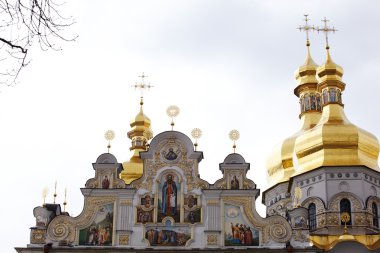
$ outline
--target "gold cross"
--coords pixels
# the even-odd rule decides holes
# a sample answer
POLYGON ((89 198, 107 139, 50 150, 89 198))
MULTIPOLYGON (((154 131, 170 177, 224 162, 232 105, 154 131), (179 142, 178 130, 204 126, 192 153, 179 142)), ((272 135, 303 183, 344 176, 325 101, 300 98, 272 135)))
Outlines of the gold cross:
POLYGON ((314 26, 310 26, 308 23, 308 21, 311 19, 308 19, 308 14, 304 14, 305 17, 304 22, 305 20, 305 25, 303 26, 300 25, 297 29, 299 29, 301 33, 303 30, 306 34, 306 45, 309 46, 310 46, 309 37, 309 32, 310 30, 313 31, 315 30, 314 26))
POLYGON ((325 33, 326 47, 326 49, 329 49, 328 37, 328 33, 331 32, 336 33, 334 32, 339 31, 334 27, 330 28, 326 23, 330 21, 326 19, 326 17, 321 21, 324 22, 324 27, 320 28, 318 26, 317 30, 318 32, 322 31, 321 32, 325 33))
POLYGON ((155 87, 149 84, 151 83, 147 84, 146 85, 144 78, 149 77, 145 75, 143 71, 142 73, 143 74, 137 77, 140 77, 142 79, 140 83, 136 83, 136 84, 131 86, 135 88, 136 89, 140 89, 141 93, 141 97, 143 97, 143 91, 147 89, 149 90, 150 88, 155 87))

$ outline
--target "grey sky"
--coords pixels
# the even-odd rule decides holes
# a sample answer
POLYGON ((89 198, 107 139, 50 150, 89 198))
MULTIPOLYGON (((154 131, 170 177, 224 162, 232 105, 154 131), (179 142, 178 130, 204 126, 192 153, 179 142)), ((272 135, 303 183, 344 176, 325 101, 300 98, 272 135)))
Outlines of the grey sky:
MULTIPOLYGON (((105 130, 112 129, 117 133, 111 151, 121 163, 129 159, 130 142, 126 134, 130 129, 129 122, 138 112, 139 93, 131 88, 143 70, 149 76, 147 80, 155 87, 145 95, 144 111, 152 121, 152 128, 155 134, 170 129, 170 120, 166 115, 166 108, 174 103, 182 110, 176 121, 175 129, 189 135, 194 127, 202 128, 203 135, 199 142, 199 150, 203 150, 205 158, 200 165, 201 177, 212 183, 221 176, 218 166, 233 149, 227 133, 235 128, 241 132, 241 138, 237 143, 237 150, 251 165, 249 176, 263 192, 266 188, 265 158, 273 146, 300 128, 298 99, 292 94, 295 86, 294 71, 305 59, 305 35, 295 29, 302 23, 304 13, 310 14, 311 24, 322 25, 321 19, 326 16, 339 31, 330 37, 332 59, 345 69, 343 80, 347 85, 343 97, 346 114, 352 122, 380 137, 380 121, 378 117, 380 53, 378 47, 380 35, 380 4, 376 1, 140 1, 67 1, 64 11, 76 18, 77 24, 70 30, 80 36, 77 42, 63 44, 62 52, 33 52, 32 63, 23 72, 18 85, 12 88, 1 87, 0 100, 0 118, 2 122, 0 134, 0 168, 5 174, 0 189, 3 194, 1 214, 7 230, 0 238, 3 252, 13 252, 12 247, 26 245, 29 240, 29 227, 34 225, 33 208, 42 203, 41 191, 46 185, 51 189, 48 201, 52 201, 54 181, 58 180, 58 201, 62 203, 64 187, 68 187, 68 211, 77 216, 83 208, 83 199, 79 190, 94 173, 91 165, 101 153, 106 152, 106 142, 103 137, 105 130)), ((314 33, 310 35, 312 56, 318 64, 322 64, 325 58, 323 34, 314 33)))

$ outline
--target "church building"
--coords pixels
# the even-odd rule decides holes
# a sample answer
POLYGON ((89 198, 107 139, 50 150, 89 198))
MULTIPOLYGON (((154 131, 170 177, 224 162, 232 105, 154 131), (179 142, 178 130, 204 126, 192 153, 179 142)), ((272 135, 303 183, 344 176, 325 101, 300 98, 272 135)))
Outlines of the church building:
MULTIPOLYGON (((294 72, 297 83, 293 93, 299 98, 301 126, 299 131, 282 141, 268 157, 267 172, 270 187, 263 192, 262 201, 266 208, 266 217, 261 217, 256 210, 256 200, 261 194, 254 181, 246 176, 251 164, 236 152, 228 154, 218 167, 224 176, 212 184, 202 179, 199 174, 204 152, 197 150, 197 143, 192 141, 190 137, 178 131, 166 131, 153 136, 150 119, 143 112, 144 101, 141 97, 140 110, 131 123, 128 136, 131 140, 132 157, 126 162, 119 162, 115 156, 108 152, 100 155, 92 165, 94 173, 81 190, 84 197, 83 211, 76 218, 63 211, 59 204, 46 204, 34 208, 33 212, 36 222, 30 230, 30 243, 25 247, 15 247, 18 253, 45 252, 77 253, 90 252, 150 252, 154 251, 171 252, 177 251, 190 252, 333 252, 380 252, 379 208, 380 204, 380 169, 378 164, 379 142, 375 136, 350 122, 344 111, 343 95, 346 85, 343 81, 343 68, 332 60, 327 38, 327 32, 334 31, 325 24, 321 31, 326 33, 326 62, 321 65, 316 64, 311 57, 308 36, 306 61, 294 72)), ((168 109, 168 114, 174 117, 179 112, 175 106, 168 109)), ((192 136, 196 139, 201 136, 200 129, 193 129, 192 136)), ((236 140, 240 134, 236 131, 230 131, 231 140, 236 140)), ((310 28, 307 24, 299 28, 307 34, 310 28)), ((112 132, 107 132, 106 138, 112 139, 112 132)), ((145 86, 143 78, 141 89, 145 86)))

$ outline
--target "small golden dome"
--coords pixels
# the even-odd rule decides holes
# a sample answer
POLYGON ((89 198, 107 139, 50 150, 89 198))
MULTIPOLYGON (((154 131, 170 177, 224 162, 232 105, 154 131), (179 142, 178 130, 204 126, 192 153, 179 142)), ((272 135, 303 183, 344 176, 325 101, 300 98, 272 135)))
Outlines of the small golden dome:
POLYGON ((295 77, 298 83, 298 85, 295 89, 294 91, 295 95, 299 97, 300 89, 299 91, 300 86, 307 84, 317 84, 316 73, 318 65, 313 61, 310 52, 309 44, 307 44, 307 54, 306 58, 305 63, 298 68, 295 72, 295 77))
POLYGON ((131 121, 130 126, 132 127, 137 126, 141 126, 141 125, 149 127, 151 123, 151 121, 143 112, 143 100, 141 97, 140 106, 140 110, 139 112, 134 119, 134 120, 131 121))
POLYGON ((301 174, 318 168, 322 166, 364 166, 379 171, 378 161, 379 149, 379 143, 376 137, 370 133, 356 126, 349 121, 345 115, 343 105, 341 99, 341 93, 344 89, 345 85, 341 80, 343 73, 343 69, 332 61, 328 48, 327 51, 327 58, 326 63, 319 67, 317 72, 320 79, 317 90, 322 91, 322 99, 323 109, 321 118, 317 125, 306 132, 296 140, 295 149, 298 161, 298 165, 293 176, 301 174))
POLYGON ((123 163, 123 170, 121 174, 121 178, 128 184, 137 179, 141 177, 143 173, 143 162, 139 156, 139 152, 147 150, 148 146, 148 140, 146 134, 150 129, 151 121, 143 112, 143 98, 141 98, 140 105, 140 110, 136 117, 131 121, 130 125, 132 129, 128 133, 128 137, 131 139, 132 143, 130 150, 133 151, 133 154, 129 161, 123 163))
POLYGON ((320 80, 320 84, 325 82, 328 81, 337 81, 342 82, 342 77, 344 72, 342 67, 333 62, 330 55, 329 48, 328 46, 326 49, 327 58, 326 56, 326 62, 322 65, 318 67, 317 74, 320 80))

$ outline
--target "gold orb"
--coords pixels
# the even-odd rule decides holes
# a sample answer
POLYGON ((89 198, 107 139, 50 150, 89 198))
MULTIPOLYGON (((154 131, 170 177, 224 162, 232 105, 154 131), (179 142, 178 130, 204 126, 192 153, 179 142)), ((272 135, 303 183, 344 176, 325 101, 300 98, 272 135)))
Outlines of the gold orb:
POLYGON ((345 223, 349 222, 350 220, 350 216, 348 212, 345 212, 341 213, 341 221, 345 223))
POLYGON ((143 136, 148 140, 149 140, 153 138, 153 132, 150 128, 145 130, 144 129, 143 136))
POLYGON ((236 130, 231 130, 229 133, 229 138, 233 141, 235 141, 239 139, 240 135, 240 133, 236 130))
POLYGON ((198 139, 202 136, 202 132, 201 129, 197 128, 194 128, 191 132, 191 134, 194 139, 198 139))
POLYGON ((114 139, 115 135, 114 131, 112 130, 108 130, 107 132, 106 130, 104 137, 105 135, 105 139, 109 141, 114 139))
POLYGON ((172 105, 168 107, 167 110, 167 114, 169 117, 173 117, 172 118, 177 116, 178 115, 180 111, 179 107, 175 105, 172 105))

